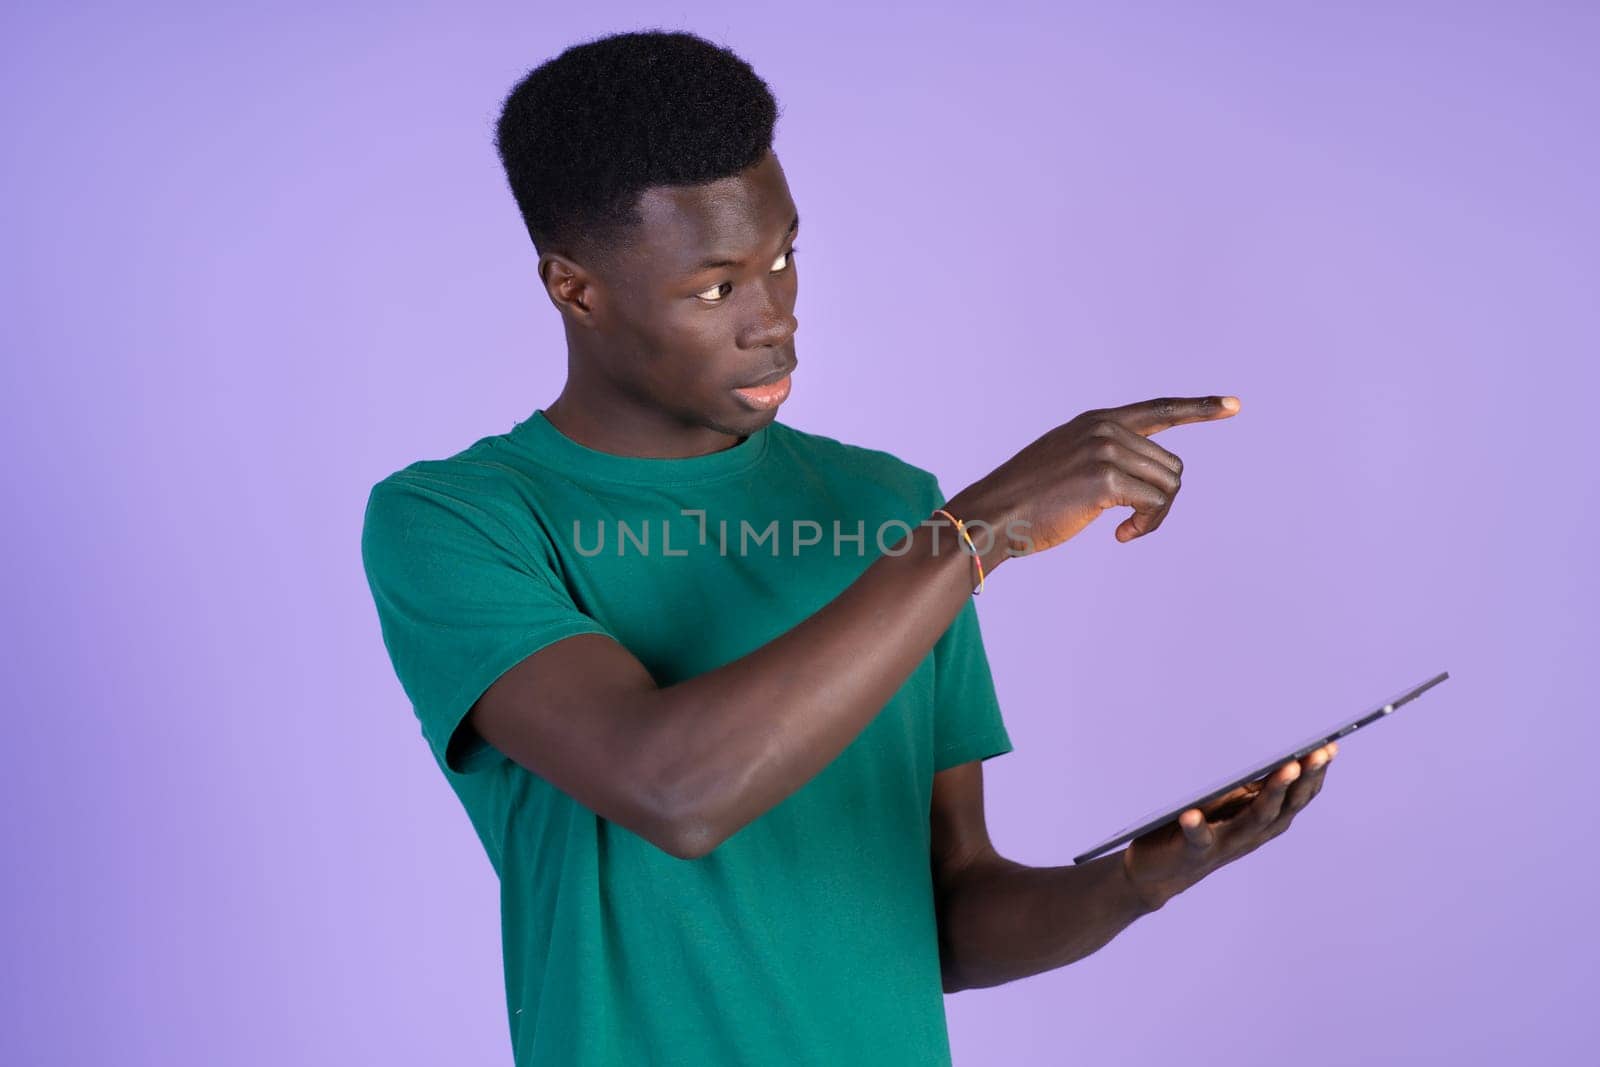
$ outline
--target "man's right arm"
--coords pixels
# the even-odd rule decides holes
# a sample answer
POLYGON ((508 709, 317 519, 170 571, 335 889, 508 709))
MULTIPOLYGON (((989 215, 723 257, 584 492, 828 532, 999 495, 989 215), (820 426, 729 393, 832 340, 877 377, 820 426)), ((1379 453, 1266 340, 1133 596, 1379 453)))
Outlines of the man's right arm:
MULTIPOLYGON (((974 563, 947 519, 932 517, 881 557, 835 599, 779 637, 725 666, 667 687, 658 687, 642 664, 614 639, 594 633, 565 638, 529 656, 490 686, 469 712, 468 722, 488 743, 597 813, 684 859, 702 856, 818 775, 873 720, 952 623, 977 584, 974 563)), ((997 534, 983 556, 987 575, 1012 554, 1008 535, 1019 523, 1032 554, 1063 543, 1111 507, 1128 506, 1135 512, 1116 528, 1119 542, 1134 539, 1159 527, 1179 486, 1182 462, 1146 436, 1177 424, 1226 418, 1238 408, 1213 398, 1164 398, 1084 414, 1050 431, 944 506, 959 519, 984 522, 997 534)))
MULTIPOLYGON (((682 858, 698 858, 800 788, 839 755, 894 695, 954 620, 975 587, 976 569, 949 522, 940 518, 912 529, 907 552, 880 556, 834 600, 777 638, 727 665, 663 689, 627 649, 605 634, 583 634, 563 639, 533 654, 501 676, 475 704, 467 720, 491 745, 593 810, 682 858)), ((985 559, 986 573, 997 567, 1006 546, 998 543, 985 559)))

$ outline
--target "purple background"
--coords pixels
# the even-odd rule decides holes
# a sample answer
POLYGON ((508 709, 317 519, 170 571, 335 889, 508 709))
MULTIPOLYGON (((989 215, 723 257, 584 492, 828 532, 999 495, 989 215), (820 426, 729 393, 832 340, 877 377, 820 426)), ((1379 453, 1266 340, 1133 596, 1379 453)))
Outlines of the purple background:
POLYGON ((954 10, 616 5, 597 17, 548 5, 219 9, 213 6, 9 8, 3 18, 3 340, 5 773, 0 778, 6 860, 1 1060, 8 1064, 456 1064, 508 1062, 493 872, 425 748, 382 646, 357 551, 366 489, 390 470, 506 429, 559 392, 565 348, 489 141, 498 100, 524 70, 582 38, 629 27, 689 28, 735 47, 771 83, 784 108, 776 143, 802 214, 799 371, 781 419, 933 468, 952 493, 1077 411, 1163 394, 1238 393, 1240 416, 1160 437, 1187 460, 1186 490, 1158 535, 1118 546, 1109 516, 1060 550, 1001 569, 979 608, 1016 752, 986 765, 990 830, 1005 855, 1057 865, 1155 802, 1444 668, 1453 679, 1380 728, 1348 740, 1320 798, 1287 835, 1192 890, 1079 965, 947 1000, 956 1063, 1489 1063, 1575 1060, 1596 1039, 1593 791, 1596 483, 1591 423, 1597 398, 1597 9, 1587 5, 1174 5, 1131 12, 989 3, 954 10))

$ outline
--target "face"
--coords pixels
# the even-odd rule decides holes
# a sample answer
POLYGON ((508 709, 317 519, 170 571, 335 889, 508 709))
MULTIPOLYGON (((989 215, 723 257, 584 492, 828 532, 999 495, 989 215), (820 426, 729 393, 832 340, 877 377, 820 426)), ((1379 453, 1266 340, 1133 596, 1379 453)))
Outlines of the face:
POLYGON ((614 263, 584 267, 558 257, 545 281, 568 323, 569 345, 576 345, 608 389, 679 424, 743 437, 772 421, 788 387, 739 390, 784 375, 797 364, 795 349, 797 277, 794 249, 799 217, 777 157, 769 151, 757 164, 734 176, 701 185, 651 187, 637 201, 642 222, 614 263))

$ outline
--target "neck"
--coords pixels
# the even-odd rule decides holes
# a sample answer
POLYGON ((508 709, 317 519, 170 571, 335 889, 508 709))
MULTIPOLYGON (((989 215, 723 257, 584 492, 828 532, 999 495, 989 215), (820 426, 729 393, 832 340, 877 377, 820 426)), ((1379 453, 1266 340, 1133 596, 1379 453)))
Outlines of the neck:
POLYGON ((607 454, 643 458, 687 458, 720 452, 744 442, 746 435, 730 434, 684 420, 680 416, 591 380, 569 365, 569 377, 559 396, 543 409, 545 418, 562 434, 584 446, 607 454))

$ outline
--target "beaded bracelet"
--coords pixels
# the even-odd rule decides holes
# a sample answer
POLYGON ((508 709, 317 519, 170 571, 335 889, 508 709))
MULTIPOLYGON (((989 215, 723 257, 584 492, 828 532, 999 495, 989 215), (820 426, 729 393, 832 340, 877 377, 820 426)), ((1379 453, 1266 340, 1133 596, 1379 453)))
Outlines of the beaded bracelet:
POLYGON ((965 523, 951 514, 943 508, 935 509, 935 513, 943 515, 951 521, 960 535, 972 551, 972 557, 977 567, 979 582, 972 595, 978 595, 983 592, 985 577, 981 558, 970 535, 967 531, 965 523))

